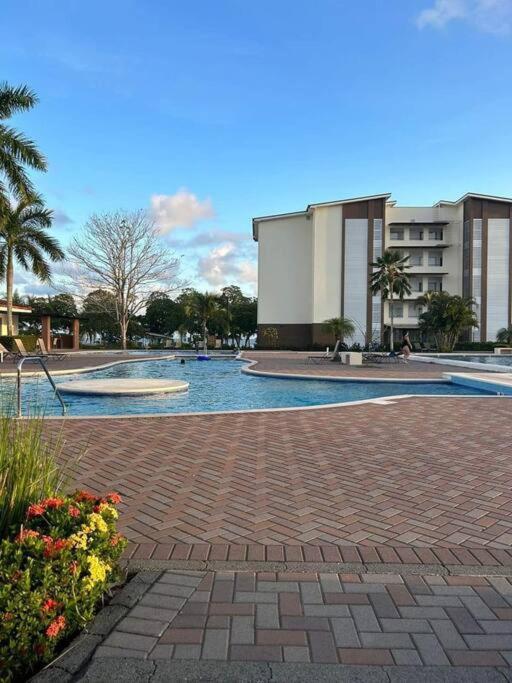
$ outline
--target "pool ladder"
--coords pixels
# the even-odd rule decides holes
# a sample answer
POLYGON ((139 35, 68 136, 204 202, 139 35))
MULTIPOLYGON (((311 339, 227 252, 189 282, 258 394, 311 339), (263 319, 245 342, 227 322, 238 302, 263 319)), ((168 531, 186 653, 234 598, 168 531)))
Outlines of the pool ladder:
POLYGON ((41 366, 54 391, 55 396, 57 397, 61 405, 63 417, 66 413, 66 407, 61 395, 46 365, 46 360, 44 357, 37 355, 27 355, 20 359, 17 364, 17 417, 22 418, 22 367, 25 361, 37 361, 41 366))

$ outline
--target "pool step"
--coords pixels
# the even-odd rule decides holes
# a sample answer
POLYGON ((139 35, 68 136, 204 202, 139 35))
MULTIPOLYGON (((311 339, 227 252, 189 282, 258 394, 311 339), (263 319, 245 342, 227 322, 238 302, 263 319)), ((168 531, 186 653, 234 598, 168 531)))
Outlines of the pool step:
POLYGON ((455 384, 494 393, 508 396, 512 396, 512 373, 502 373, 498 374, 482 373, 443 373, 443 377, 448 379, 455 384))

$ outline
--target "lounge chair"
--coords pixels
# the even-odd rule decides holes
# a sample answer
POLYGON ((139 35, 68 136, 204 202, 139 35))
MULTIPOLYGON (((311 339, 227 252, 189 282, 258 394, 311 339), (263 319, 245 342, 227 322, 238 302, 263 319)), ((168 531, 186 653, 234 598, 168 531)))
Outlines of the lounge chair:
POLYGON ((18 358, 28 358, 31 356, 38 356, 42 358, 49 358, 49 354, 39 353, 33 352, 35 353, 29 353, 25 347, 25 345, 18 337, 14 337, 14 342, 18 351, 18 358))
POLYGON ((326 351, 324 355, 320 356, 308 356, 307 361, 308 363, 311 362, 317 363, 327 361, 333 361, 339 356, 339 352, 341 343, 338 339, 332 352, 326 351))
POLYGON ((45 341, 41 338, 38 338, 36 344, 36 353, 45 357, 49 357, 54 358, 58 360, 63 360, 68 354, 49 351, 46 349, 45 341))
POLYGON ((15 361, 19 358, 19 354, 16 353, 8 350, 5 346, 0 343, 0 353, 2 354, 3 362, 7 361, 5 360, 10 360, 15 361))
POLYGON ((384 352, 380 353, 376 352, 367 352, 363 353, 363 361, 369 363, 375 363, 379 364, 384 363, 390 363, 394 362, 397 363, 402 362, 406 362, 402 355, 394 351, 388 353, 384 352))

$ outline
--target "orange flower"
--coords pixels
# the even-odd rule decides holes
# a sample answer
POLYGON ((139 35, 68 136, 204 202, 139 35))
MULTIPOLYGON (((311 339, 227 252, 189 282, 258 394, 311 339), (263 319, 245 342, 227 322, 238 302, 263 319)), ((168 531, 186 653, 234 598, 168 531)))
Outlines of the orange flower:
POLYGON ((57 617, 50 623, 45 632, 49 638, 53 638, 57 637, 60 632, 66 627, 66 621, 65 617, 61 615, 57 617))
POLYGON ((73 517, 77 517, 81 514, 79 509, 77 507, 70 505, 68 509, 68 511, 69 515, 73 517))
POLYGON ((54 610, 60 606, 60 603, 55 600, 51 598, 49 598, 42 604, 41 609, 44 612, 49 612, 54 610))
POLYGON ((28 509, 27 512, 27 518, 32 518, 38 516, 40 516, 44 514, 46 510, 44 506, 40 504, 31 504, 28 509))
POLYGON ((77 572, 78 568, 78 564, 76 561, 72 561, 69 566, 69 569, 72 574, 74 574, 77 572))
POLYGON ((58 508, 64 504, 64 500, 62 498, 56 497, 51 497, 46 499, 41 502, 41 505, 47 508, 52 509, 58 508))
POLYGON ((26 529, 22 528, 19 533, 15 538, 16 543, 17 542, 23 542, 25 539, 30 538, 37 538, 40 536, 39 532, 35 531, 36 530, 26 529))
POLYGON ((11 621, 13 618, 13 613, 11 612, 5 612, 3 615, 2 619, 5 621, 11 621))
POLYGON ((74 497, 77 502, 87 502, 96 501, 97 497, 92 494, 85 491, 77 491, 74 497))
POLYGON ((54 556, 67 547, 68 547, 68 542, 63 539, 58 539, 54 540, 49 537, 44 537, 46 546, 43 555, 48 558, 54 556))
POLYGON ((112 546, 116 546, 123 537, 122 534, 117 533, 115 534, 114 534, 110 540, 110 545, 112 546))
POLYGON ((106 499, 111 503, 114 504, 118 504, 123 501, 122 500, 121 496, 117 493, 115 492, 111 492, 106 495, 106 499))

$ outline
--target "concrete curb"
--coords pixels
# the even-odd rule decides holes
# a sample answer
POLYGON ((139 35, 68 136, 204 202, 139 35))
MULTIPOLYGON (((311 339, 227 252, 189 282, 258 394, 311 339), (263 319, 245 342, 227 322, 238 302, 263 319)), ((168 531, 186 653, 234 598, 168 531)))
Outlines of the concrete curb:
POLYGON ((346 573, 419 575, 460 576, 512 576, 512 567, 494 566, 475 566, 431 564, 354 563, 316 562, 270 562, 264 561, 176 560, 126 559, 121 561, 121 566, 125 568, 132 573, 138 571, 164 571, 168 570, 207 571, 256 571, 346 573))

